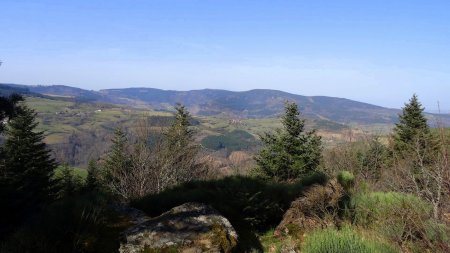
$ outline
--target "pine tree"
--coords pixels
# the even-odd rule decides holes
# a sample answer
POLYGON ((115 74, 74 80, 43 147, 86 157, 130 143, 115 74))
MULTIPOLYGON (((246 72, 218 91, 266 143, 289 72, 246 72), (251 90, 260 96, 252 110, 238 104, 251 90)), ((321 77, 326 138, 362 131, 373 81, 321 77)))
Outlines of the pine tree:
POLYGON ((90 160, 88 164, 88 170, 87 168, 88 174, 86 180, 86 187, 88 190, 92 190, 96 189, 99 185, 98 178, 99 180, 99 171, 96 163, 94 160, 90 160))
POLYGON ((296 104, 287 102, 285 106, 285 113, 282 119, 283 129, 277 129, 275 133, 266 133, 260 136, 263 147, 255 158, 258 165, 259 172, 262 176, 273 179, 277 181, 289 181, 294 180, 315 170, 319 164, 321 157, 321 153, 322 149, 320 136, 316 135, 314 130, 305 132, 305 121, 299 117, 300 113, 296 104))
POLYGON ((129 166, 129 156, 127 152, 127 138, 125 134, 122 129, 118 127, 115 129, 114 136, 112 140, 112 146, 108 155, 105 166, 106 174, 111 173, 115 171, 119 171, 124 170, 129 166))
POLYGON ((8 97, 0 97, 0 133, 2 133, 4 129, 4 126, 3 121, 6 119, 12 119, 15 115, 16 117, 18 106, 18 102, 23 101, 23 97, 17 94, 13 94, 8 97))
POLYGON ((200 150, 200 146, 195 143, 194 134, 193 130, 191 128, 191 115, 184 106, 177 104, 176 107, 175 120, 164 135, 163 145, 163 149, 160 153, 161 158, 165 161, 164 167, 171 171, 172 176, 169 184, 174 185, 193 180, 194 178, 198 178, 204 171, 205 164, 198 160, 198 153, 200 150))
POLYGON ((74 195, 76 193, 81 189, 82 183, 82 178, 74 173, 74 170, 67 164, 63 164, 61 168, 59 178, 58 176, 59 182, 58 181, 59 188, 58 197, 61 198, 74 195))
POLYGON ((172 149, 173 148, 179 148, 193 142, 193 132, 190 128, 191 124, 190 122, 191 118, 190 114, 184 106, 178 103, 175 107, 176 112, 175 115, 175 119, 170 128, 165 132, 165 137, 172 149))
POLYGON ((9 123, 5 132, 6 136, 6 140, 3 147, 2 168, 0 176, 1 198, 5 205, 1 208, 8 214, 1 215, 2 218, 14 216, 11 221, 15 218, 23 219, 26 214, 36 212, 42 204, 46 202, 52 198, 55 190, 55 182, 52 178, 56 165, 55 161, 51 157, 50 152, 43 141, 44 137, 44 133, 36 130, 37 125, 35 112, 24 105, 20 105, 17 109, 17 115, 9 123))
POLYGON ((399 121, 396 125, 394 129, 394 148, 397 152, 409 150, 415 143, 421 139, 426 138, 430 134, 430 130, 425 117, 423 113, 424 109, 418 99, 417 95, 415 93, 406 105, 402 109, 402 114, 399 115, 399 121))
POLYGON ((123 186, 123 182, 127 176, 129 170, 132 163, 130 155, 128 151, 128 141, 126 136, 122 129, 119 127, 115 129, 114 136, 112 140, 113 144, 110 150, 104 166, 104 174, 103 183, 114 193, 121 195, 126 198, 128 197, 124 192, 123 186))

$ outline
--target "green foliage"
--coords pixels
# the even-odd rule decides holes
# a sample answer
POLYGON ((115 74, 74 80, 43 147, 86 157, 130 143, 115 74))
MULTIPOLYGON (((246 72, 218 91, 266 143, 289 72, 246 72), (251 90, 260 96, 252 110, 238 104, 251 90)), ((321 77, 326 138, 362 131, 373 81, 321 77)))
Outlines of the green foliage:
POLYGON ((193 140, 193 131, 189 127, 191 126, 190 121, 191 117, 185 106, 178 104, 175 107, 176 112, 175 115, 175 119, 169 129, 165 133, 165 138, 167 142, 171 148, 177 148, 184 147, 190 144, 193 140))
POLYGON ((23 101, 23 97, 20 95, 16 94, 12 94, 8 97, 0 96, 0 133, 2 133, 4 129, 3 121, 6 119, 10 119, 14 118, 17 114, 18 108, 18 102, 23 101))
POLYGON ((445 243, 448 239, 446 235, 447 232, 444 226, 437 223, 432 219, 432 209, 430 205, 419 198, 413 195, 394 192, 372 192, 370 193, 360 194, 355 197, 355 224, 373 229, 385 237, 401 245, 409 243, 423 243, 424 238, 431 243, 445 243))
POLYGON ((211 135, 204 138, 201 142, 203 146, 209 149, 215 150, 219 150, 225 148, 229 151, 234 151, 245 150, 249 149, 252 144, 255 144, 255 140, 253 136, 247 132, 243 130, 232 130, 234 131, 219 135, 211 135))
POLYGON ((115 180, 115 174, 125 172, 131 163, 127 150, 128 143, 127 142, 127 138, 125 134, 122 129, 118 127, 115 129, 114 136, 112 142, 113 143, 107 158, 105 162, 105 166, 106 180, 115 180))
POLYGON ((323 175, 314 175, 294 184, 290 184, 270 183, 253 178, 237 176, 224 178, 219 180, 203 181, 193 181, 164 191, 156 195, 150 195, 139 200, 132 202, 133 206, 144 211, 151 216, 155 216, 159 215, 173 207, 189 202, 197 202, 209 204, 216 209, 223 215, 228 218, 239 234, 239 244, 243 252, 255 245, 255 234, 251 231, 258 230, 263 230, 278 225, 285 211, 293 200, 301 194, 305 187, 317 183, 325 183, 326 179, 323 175))
POLYGON ((365 238, 350 227, 344 227, 343 229, 339 230, 332 229, 318 230, 309 235, 307 235, 304 243, 302 246, 302 252, 309 253, 397 253, 401 251, 386 243, 373 238, 365 238))
POLYGON ((356 152, 357 159, 359 163, 359 167, 358 172, 366 179, 372 179, 376 181, 380 179, 381 175, 381 171, 387 163, 389 155, 388 148, 379 141, 377 137, 375 137, 368 141, 363 149, 356 152))
POLYGON ((10 121, 6 130, 6 140, 2 149, 0 181, 0 196, 3 201, 0 216, 0 224, 6 227, 6 224, 14 224, 23 221, 28 215, 36 212, 43 204, 52 199, 55 189, 55 183, 53 179, 53 175, 56 165, 43 141, 44 133, 35 131, 38 124, 36 121, 36 113, 24 105, 20 105, 17 109, 17 115, 10 121))
POLYGON ((99 187, 100 185, 100 172, 98 167, 95 161, 94 160, 90 160, 87 168, 88 174, 86 180, 86 188, 89 190, 93 190, 99 187))
POLYGON ((347 171, 342 171, 337 174, 337 179, 340 185, 347 191, 353 187, 355 183, 355 178, 353 174, 351 172, 347 171))
POLYGON ((259 169, 263 175, 276 181, 291 181, 315 171, 319 164, 321 157, 321 138, 315 134, 315 131, 305 132, 304 125, 304 120, 299 118, 300 113, 296 104, 287 102, 285 108, 285 113, 282 119, 283 129, 278 129, 275 134, 270 133, 266 133, 260 136, 263 147, 255 158, 259 169))
POLYGON ((60 198, 73 195, 77 192, 81 190, 84 184, 84 182, 83 178, 79 175, 75 174, 73 168, 69 167, 67 164, 63 164, 65 165, 62 165, 59 171, 58 175, 55 175, 56 180, 57 178, 59 191, 57 195, 60 198))
POLYGON ((127 139, 125 134, 121 128, 116 128, 114 134, 113 143, 106 160, 104 166, 102 182, 112 193, 120 195, 121 193, 121 180, 124 175, 126 175, 132 164, 131 156, 129 156, 127 139))
POLYGON ((420 138, 429 134, 429 128, 427 124, 427 120, 423 113, 424 109, 418 99, 417 95, 415 93, 407 105, 406 103, 400 116, 399 114, 399 123, 397 123, 394 129, 394 146, 395 150, 400 151, 409 150, 410 146, 414 145, 416 141, 420 138))
POLYGON ((171 169, 171 179, 168 185, 175 185, 203 177, 205 164, 198 159, 197 160, 200 149, 200 145, 197 144, 194 138, 194 132, 191 128, 191 115, 184 106, 177 104, 175 108, 176 112, 175 115, 175 119, 171 126, 165 131, 159 151, 159 157, 164 167, 171 169))

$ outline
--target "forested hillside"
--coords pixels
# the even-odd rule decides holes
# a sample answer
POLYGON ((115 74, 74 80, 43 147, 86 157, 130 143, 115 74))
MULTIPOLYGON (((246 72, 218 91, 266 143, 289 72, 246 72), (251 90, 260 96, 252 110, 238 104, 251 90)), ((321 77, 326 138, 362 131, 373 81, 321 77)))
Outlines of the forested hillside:
MULTIPOLYGON (((43 86, 17 86, 32 92, 49 96, 57 96, 69 98, 78 101, 84 101, 119 104, 133 107, 167 111, 173 111, 173 105, 177 103, 183 104, 196 116, 220 116, 242 118, 270 118, 279 117, 282 113, 285 101, 295 101, 300 107, 304 115, 309 119, 332 121, 343 124, 371 125, 378 124, 392 125, 397 121, 398 109, 391 109, 342 98, 319 96, 302 96, 275 90, 254 90, 239 92, 212 89, 185 91, 175 91, 147 88, 137 88, 109 89, 97 91, 90 91, 63 85, 43 86)), ((427 114, 431 124, 435 124, 436 115, 427 114)), ((439 118, 450 124, 450 116, 445 114, 439 118)))

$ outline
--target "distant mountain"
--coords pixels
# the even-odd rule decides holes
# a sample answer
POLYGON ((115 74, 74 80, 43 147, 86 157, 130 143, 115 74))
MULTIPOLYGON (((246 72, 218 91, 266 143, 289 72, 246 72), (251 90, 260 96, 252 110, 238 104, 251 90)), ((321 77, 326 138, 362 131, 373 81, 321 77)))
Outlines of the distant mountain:
MULTIPOLYGON (((27 88, 30 92, 43 94, 50 96, 70 97, 76 100, 120 104, 138 107, 145 107, 157 110, 173 110, 173 106, 177 103, 185 104, 194 115, 209 116, 223 116, 241 118, 260 118, 277 117, 282 113, 285 100, 294 101, 299 105, 302 113, 308 118, 318 120, 326 120, 346 124, 362 124, 366 125, 379 124, 394 124, 397 120, 400 110, 387 108, 342 98, 319 96, 303 96, 275 90, 267 90, 261 89, 239 92, 209 89, 185 91, 164 90, 151 88, 137 88, 109 89, 94 91, 60 85, 46 86, 23 86, 15 85, 15 87, 27 88)), ((445 122, 450 123, 450 115, 439 115, 445 122)), ((427 114, 432 119, 436 118, 436 114, 427 114)))
POLYGON ((275 90, 253 90, 241 92, 237 92, 222 90, 214 90, 210 89, 186 91, 174 91, 146 88, 127 88, 125 89, 113 89, 101 90, 100 92, 108 96, 136 101, 147 104, 156 109, 163 110, 167 110, 176 103, 181 103, 187 106, 194 114, 207 116, 223 114, 246 118, 251 118, 274 117, 280 115, 283 109, 285 100, 294 101, 300 106, 302 112, 309 118, 330 120, 342 123, 361 123, 365 124, 382 123, 392 123, 396 121, 399 110, 389 109, 365 103, 353 101, 348 99, 320 96, 305 96, 297 95, 275 90))

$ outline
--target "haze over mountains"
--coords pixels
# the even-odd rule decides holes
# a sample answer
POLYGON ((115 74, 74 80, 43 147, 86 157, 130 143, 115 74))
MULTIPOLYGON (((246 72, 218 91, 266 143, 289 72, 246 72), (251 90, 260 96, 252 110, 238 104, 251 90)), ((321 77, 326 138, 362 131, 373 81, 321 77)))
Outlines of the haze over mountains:
MULTIPOLYGON (((295 101, 300 107, 303 114, 310 119, 327 120, 345 124, 360 124, 364 125, 375 124, 394 124, 397 120, 400 109, 392 109, 342 98, 319 96, 303 96, 276 90, 267 90, 259 89, 240 92, 208 89, 184 91, 163 90, 152 88, 136 88, 108 89, 97 91, 87 90, 63 85, 41 86, 31 86, 11 84, 0 84, 0 93, 6 94, 15 89, 21 93, 48 96, 59 99, 73 99, 78 101, 107 103, 118 104, 141 108, 151 108, 155 110, 170 111, 176 103, 185 104, 194 115, 205 116, 223 116, 245 118, 266 118, 279 116, 286 100, 295 101)), ((444 123, 450 123, 450 115, 438 115, 444 123)), ((436 119, 437 114, 427 114, 432 121, 436 119)))

